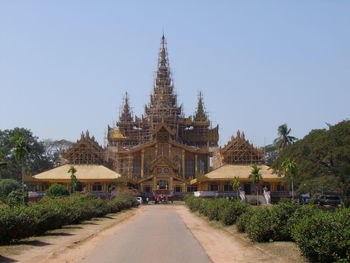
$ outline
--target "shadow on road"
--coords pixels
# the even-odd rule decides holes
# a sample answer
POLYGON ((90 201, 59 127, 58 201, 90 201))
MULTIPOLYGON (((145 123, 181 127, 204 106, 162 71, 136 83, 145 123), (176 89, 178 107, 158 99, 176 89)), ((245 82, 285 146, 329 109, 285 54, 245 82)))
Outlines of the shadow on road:
POLYGON ((17 262, 19 261, 6 257, 0 255, 0 262, 6 263, 17 262))
MULTIPOLYGON (((23 245, 36 246, 40 247, 44 246, 51 245, 51 243, 49 243, 37 240, 26 240, 22 241, 18 241, 16 244, 17 245, 23 245)), ((0 262, 2 262, 1 259, 0 262)))
POLYGON ((42 236, 72 236, 73 234, 61 232, 56 232, 52 233, 46 233, 42 236))

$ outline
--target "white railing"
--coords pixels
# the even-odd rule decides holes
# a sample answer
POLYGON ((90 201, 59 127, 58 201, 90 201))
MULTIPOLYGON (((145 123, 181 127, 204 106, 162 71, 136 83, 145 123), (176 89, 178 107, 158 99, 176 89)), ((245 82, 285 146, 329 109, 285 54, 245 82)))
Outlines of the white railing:
POLYGON ((195 193, 194 191, 194 196, 197 197, 216 197, 218 195, 217 191, 196 191, 195 193))

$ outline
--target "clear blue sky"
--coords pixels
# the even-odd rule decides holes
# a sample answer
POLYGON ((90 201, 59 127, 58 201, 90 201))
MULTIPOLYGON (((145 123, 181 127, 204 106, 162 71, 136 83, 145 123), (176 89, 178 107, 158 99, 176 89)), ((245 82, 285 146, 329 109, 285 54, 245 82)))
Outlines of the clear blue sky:
POLYGON ((194 113, 198 92, 203 91, 206 108, 214 124, 220 126, 220 144, 224 144, 238 129, 243 130, 251 141, 260 146, 271 143, 277 134, 277 126, 286 122, 291 128, 294 136, 301 138, 312 129, 326 127, 326 122, 333 124, 350 117, 350 1, 311 0, 267 1, 113 1, 62 0, 58 1, 4 0, 0 2, 0 129, 19 127, 29 128, 41 139, 47 138, 77 140, 82 130, 88 130, 103 144, 107 125, 112 125, 116 121, 124 92, 129 92, 134 113, 140 115, 151 94, 161 34, 164 29, 168 42, 169 57, 179 104, 183 103, 186 115, 194 113))

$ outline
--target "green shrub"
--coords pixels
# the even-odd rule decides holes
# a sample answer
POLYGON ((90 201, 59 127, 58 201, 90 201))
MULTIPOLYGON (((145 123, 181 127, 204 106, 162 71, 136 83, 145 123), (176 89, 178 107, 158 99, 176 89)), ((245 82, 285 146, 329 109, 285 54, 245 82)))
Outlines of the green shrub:
POLYGON ((230 204, 230 201, 227 200, 223 198, 219 198, 217 199, 210 199, 206 200, 204 207, 204 213, 202 213, 210 219, 208 220, 214 220, 218 221, 220 219, 218 214, 230 204))
POLYGON ((134 197, 119 197, 112 200, 102 200, 89 195, 85 196, 79 195, 72 195, 67 197, 55 198, 45 197, 37 203, 31 203, 27 206, 12 207, 7 206, 0 208, 0 243, 5 244, 36 234, 42 234, 49 230, 56 229, 68 224, 74 224, 96 217, 100 217, 112 212, 116 212, 139 205, 134 197))
POLYGON ((203 199, 189 195, 185 197, 185 202, 186 204, 192 212, 194 212, 198 211, 200 207, 203 200, 203 199))
POLYGON ((49 230, 60 228, 66 223, 66 219, 67 215, 58 202, 54 200, 50 200, 45 203, 42 202, 38 203, 33 203, 29 204, 28 209, 35 219, 36 225, 35 230, 35 234, 41 235, 42 234, 49 230))
POLYGON ((335 212, 319 211, 315 212, 312 216, 305 217, 293 226, 292 231, 292 236, 299 247, 303 255, 312 262, 318 262, 322 263, 327 262, 350 262, 350 209, 340 209, 335 212))
POLYGON ((239 216, 236 222, 236 227, 238 232, 245 232, 246 230, 246 226, 248 223, 250 219, 254 213, 254 208, 250 206, 248 206, 245 212, 239 216))
POLYGON ((248 235, 249 238, 253 241, 259 242, 263 242, 270 241, 274 236, 273 225, 274 223, 271 209, 263 207, 258 207, 254 209, 254 212, 248 220, 245 226, 245 231, 248 235))
POLYGON ((260 205, 261 203, 259 200, 258 201, 256 197, 252 197, 248 202, 250 205, 260 205))
POLYGON ((230 202, 224 207, 219 211, 219 215, 220 221, 226 225, 231 225, 235 223, 240 215, 247 211, 247 205, 241 202, 237 201, 235 202, 230 202))
POLYGON ((11 179, 1 179, 0 182, 0 200, 1 200, 5 201, 7 197, 12 191, 21 189, 21 187, 20 183, 15 180, 11 179))
POLYGON ((297 209, 298 205, 290 200, 287 199, 287 200, 280 202, 276 205, 272 207, 271 212, 271 217, 270 221, 274 223, 270 226, 273 232, 273 236, 271 238, 271 239, 277 241, 290 241, 291 239, 291 235, 290 231, 289 220, 293 215, 297 209))
POLYGON ((298 206, 298 207, 293 214, 288 220, 287 225, 289 229, 290 234, 291 232, 293 227, 301 220, 306 217, 310 217, 320 210, 311 205, 300 205, 302 206, 298 206))
POLYGON ((28 192, 18 189, 13 191, 7 196, 6 201, 6 203, 11 206, 19 205, 22 204, 26 204, 28 201, 28 192))
POLYGON ((24 207, 12 207, 6 206, 0 208, 0 244, 7 244, 11 242, 17 241, 23 238, 29 237, 35 233, 35 224, 36 226, 35 217, 24 207))
POLYGON ((69 192, 63 185, 59 184, 52 184, 45 192, 46 196, 51 197, 55 197, 68 196, 69 194, 69 192))

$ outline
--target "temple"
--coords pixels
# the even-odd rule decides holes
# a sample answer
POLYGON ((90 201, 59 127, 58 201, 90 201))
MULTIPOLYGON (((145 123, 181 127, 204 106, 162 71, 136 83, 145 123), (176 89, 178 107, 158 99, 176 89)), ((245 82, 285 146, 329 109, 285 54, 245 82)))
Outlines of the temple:
POLYGON ((183 194, 196 191, 211 191, 232 192, 231 182, 234 177, 239 177, 242 188, 248 194, 258 191, 259 187, 253 186, 248 177, 250 173, 252 164, 260 165, 263 178, 262 184, 273 191, 284 189, 280 178, 270 170, 264 163, 264 152, 252 145, 245 137, 243 132, 238 131, 224 147, 218 147, 219 133, 218 126, 213 127, 205 109, 203 94, 199 93, 197 106, 192 116, 185 116, 182 107, 178 105, 177 96, 174 92, 174 88, 168 58, 166 40, 163 34, 161 41, 153 90, 141 116, 135 116, 132 111, 131 102, 127 92, 124 97, 118 120, 112 127, 108 126, 107 133, 107 144, 104 148, 98 144, 93 136, 87 132, 81 134, 81 138, 68 150, 62 154, 64 160, 61 166, 37 175, 27 177, 26 182, 34 184, 37 191, 44 191, 51 183, 61 183, 69 186, 70 182, 69 167, 74 166, 77 171, 76 177, 82 184, 85 190, 92 192, 109 192, 113 189, 131 188, 136 190, 141 194, 157 195, 162 194, 166 195, 183 194))

